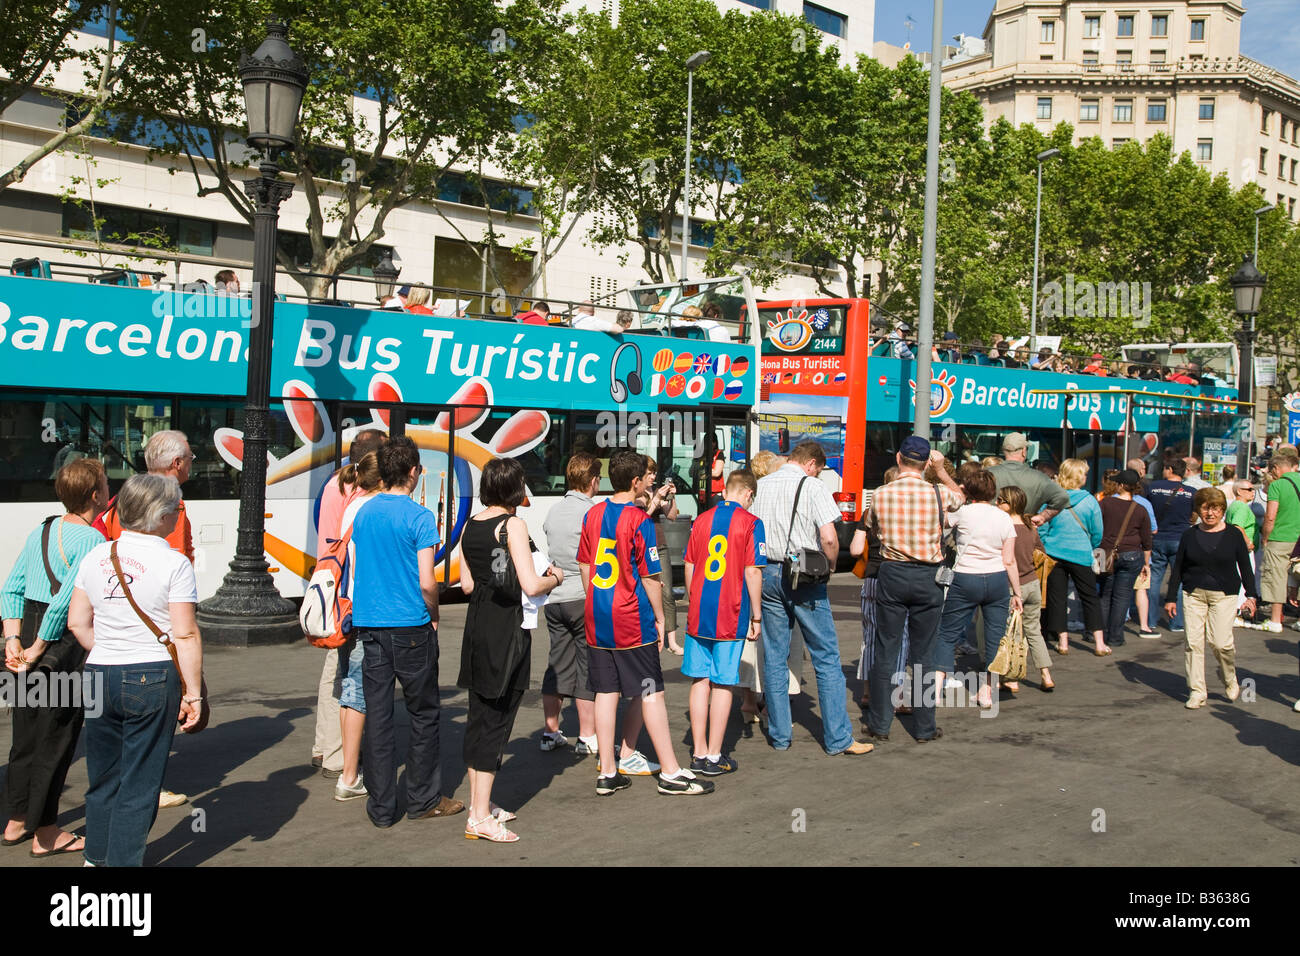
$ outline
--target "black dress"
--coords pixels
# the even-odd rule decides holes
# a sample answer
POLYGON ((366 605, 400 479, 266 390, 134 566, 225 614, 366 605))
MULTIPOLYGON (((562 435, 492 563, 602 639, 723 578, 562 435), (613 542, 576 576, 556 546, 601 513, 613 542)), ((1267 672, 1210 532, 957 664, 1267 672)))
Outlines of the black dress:
POLYGON ((484 521, 469 520, 461 540, 461 558, 468 565, 474 584, 465 625, 458 685, 468 690, 469 704, 463 755, 468 768, 483 772, 497 772, 523 695, 529 684, 531 635, 524 627, 520 589, 515 578, 513 588, 499 588, 494 582, 494 566, 510 560, 504 526, 510 515, 484 521))

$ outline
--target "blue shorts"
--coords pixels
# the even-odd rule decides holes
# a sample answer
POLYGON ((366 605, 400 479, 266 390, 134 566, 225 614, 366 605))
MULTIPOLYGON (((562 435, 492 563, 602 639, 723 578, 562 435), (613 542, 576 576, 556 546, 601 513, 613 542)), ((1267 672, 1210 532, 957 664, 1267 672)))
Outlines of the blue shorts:
POLYGON ((365 714, 366 708, 363 684, 363 668, 364 652, 362 643, 354 637, 339 648, 339 673, 341 681, 341 690, 339 698, 340 706, 365 714))
POLYGON ((700 639, 687 635, 684 644, 684 654, 681 670, 683 675, 694 678, 707 678, 713 684, 724 686, 739 685, 741 659, 746 641, 742 639, 726 640, 700 639))

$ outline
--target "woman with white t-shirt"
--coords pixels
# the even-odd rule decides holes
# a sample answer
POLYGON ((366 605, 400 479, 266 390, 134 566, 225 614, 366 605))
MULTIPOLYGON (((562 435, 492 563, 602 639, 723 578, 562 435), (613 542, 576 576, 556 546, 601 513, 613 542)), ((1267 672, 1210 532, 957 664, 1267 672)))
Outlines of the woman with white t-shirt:
POLYGON ((144 473, 129 478, 117 496, 117 510, 123 533, 117 541, 98 544, 81 562, 69 608, 68 627, 89 653, 84 672, 100 704, 99 713, 87 712, 84 735, 89 783, 86 798, 85 861, 96 866, 141 866, 149 832, 158 810, 158 799, 177 722, 185 732, 197 726, 201 717, 202 651, 195 615, 197 585, 192 565, 183 553, 172 550, 165 537, 174 530, 181 506, 180 488, 174 478, 144 473), (169 638, 178 654, 175 665, 158 632, 169 638))
MULTIPOLYGON (((985 665, 992 663, 1006 626, 1010 608, 1019 611, 1023 608, 1015 550, 1016 533, 1010 517, 993 503, 998 493, 993 475, 977 465, 969 464, 962 467, 958 477, 968 503, 947 515, 947 521, 954 528, 958 552, 952 583, 948 590, 935 648, 936 682, 955 667, 955 650, 972 619, 976 608, 981 609, 985 627, 985 665)), ((987 675, 982 675, 978 695, 979 707, 992 707, 992 690, 987 675)))
MULTIPOLYGON (((343 768, 335 786, 334 798, 342 802, 367 796, 359 766, 366 711, 363 684, 363 645, 353 636, 340 647, 338 675, 335 682, 340 710, 343 768)), ((346 484, 359 490, 360 494, 349 502, 344 511, 340 524, 340 535, 346 535, 360 510, 383 489, 376 452, 371 451, 342 470, 338 478, 341 488, 346 484)), ((356 548, 349 542, 347 562, 349 575, 347 594, 351 596, 355 577, 356 548)))

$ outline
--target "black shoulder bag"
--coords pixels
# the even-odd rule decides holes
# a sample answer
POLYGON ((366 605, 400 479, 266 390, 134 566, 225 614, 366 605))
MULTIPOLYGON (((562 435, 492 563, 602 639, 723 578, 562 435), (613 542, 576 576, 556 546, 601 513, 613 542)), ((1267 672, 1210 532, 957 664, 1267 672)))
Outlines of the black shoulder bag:
POLYGON ((785 548, 786 556, 782 563, 782 573, 783 581, 792 591, 804 584, 820 584, 828 581, 833 570, 829 560, 821 549, 800 548, 794 555, 790 553, 790 540, 797 511, 797 506, 804 482, 810 479, 806 476, 799 481, 792 507, 785 548))

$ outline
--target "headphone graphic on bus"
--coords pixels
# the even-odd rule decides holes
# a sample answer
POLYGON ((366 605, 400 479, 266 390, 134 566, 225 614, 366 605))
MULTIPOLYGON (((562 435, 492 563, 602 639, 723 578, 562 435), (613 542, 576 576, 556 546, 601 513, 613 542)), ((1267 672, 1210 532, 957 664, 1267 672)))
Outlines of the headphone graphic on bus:
POLYGON ((629 394, 639 395, 642 390, 642 361, 640 352, 633 343, 624 342, 616 349, 611 362, 611 373, 610 392, 612 400, 616 403, 621 404, 627 401, 629 394), (625 351, 631 352, 635 361, 635 368, 626 375, 626 382, 618 377, 618 365, 620 358, 625 351))

